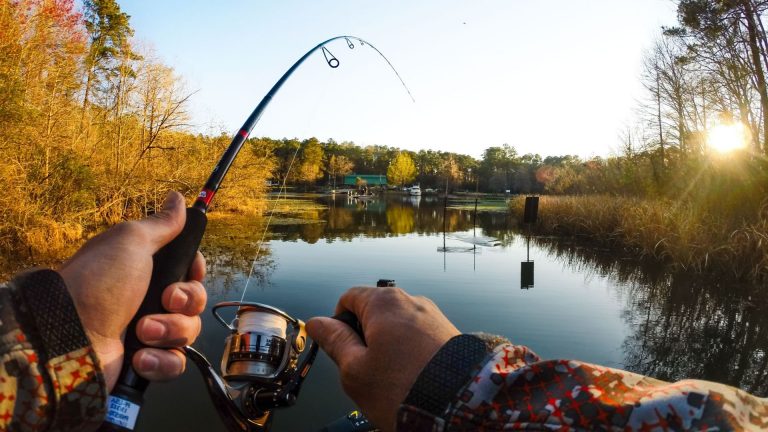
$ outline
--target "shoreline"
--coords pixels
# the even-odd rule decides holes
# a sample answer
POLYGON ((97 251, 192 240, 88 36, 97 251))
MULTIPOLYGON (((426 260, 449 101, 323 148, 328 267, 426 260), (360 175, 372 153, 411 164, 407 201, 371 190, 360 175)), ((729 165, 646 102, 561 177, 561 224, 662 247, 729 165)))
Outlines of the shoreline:
MULTIPOLYGON (((540 196, 538 221, 531 228, 536 235, 551 235, 563 239, 572 238, 581 243, 631 255, 639 261, 652 259, 672 271, 702 275, 719 275, 754 284, 765 284, 768 280, 768 223, 756 215, 754 220, 729 219, 723 215, 700 212, 688 204, 660 199, 656 200, 598 195, 584 196, 540 196)), ((522 215, 525 196, 510 198, 509 209, 515 217, 522 215)))

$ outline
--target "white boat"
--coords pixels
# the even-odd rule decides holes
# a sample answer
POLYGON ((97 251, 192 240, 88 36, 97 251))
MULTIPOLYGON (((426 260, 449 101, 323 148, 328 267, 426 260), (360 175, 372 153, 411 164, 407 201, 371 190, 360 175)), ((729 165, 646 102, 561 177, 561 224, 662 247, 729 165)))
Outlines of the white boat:
POLYGON ((421 194, 422 193, 419 185, 415 185, 407 189, 407 193, 410 195, 415 196, 420 196, 421 194))

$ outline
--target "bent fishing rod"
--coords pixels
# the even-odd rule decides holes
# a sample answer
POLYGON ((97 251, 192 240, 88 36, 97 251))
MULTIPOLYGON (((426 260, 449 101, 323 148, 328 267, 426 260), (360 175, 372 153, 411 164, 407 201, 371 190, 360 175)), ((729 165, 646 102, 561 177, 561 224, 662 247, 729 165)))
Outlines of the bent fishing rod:
MULTIPOLYGON (((272 306, 244 301, 245 289, 240 301, 218 303, 211 309, 216 319, 231 332, 225 341, 220 374, 216 371, 202 354, 190 347, 185 347, 184 352, 199 369, 204 377, 209 394, 222 420, 230 431, 258 432, 270 430, 273 409, 293 405, 319 348, 313 340, 304 354, 308 339, 303 322, 272 306), (219 313, 221 309, 237 307, 234 320, 229 324, 219 313)), ((320 50, 330 68, 337 68, 341 64, 325 45, 344 38, 349 49, 355 49, 354 41, 375 51, 387 62, 413 101, 413 96, 392 64, 377 48, 361 38, 353 36, 337 36, 324 41, 309 50, 286 71, 259 103, 236 134, 216 165, 192 206, 186 209, 186 222, 180 234, 153 256, 153 269, 147 294, 127 330, 123 366, 116 385, 108 398, 106 419, 99 431, 132 431, 135 427, 149 382, 138 374, 131 365, 134 354, 144 346, 136 336, 136 325, 143 316, 165 312, 161 303, 162 292, 170 284, 183 280, 197 252, 207 225, 207 213, 213 200, 234 160, 272 99, 291 76, 311 55, 320 50)), ((350 430, 372 430, 365 418, 353 411, 341 423, 350 430)), ((350 312, 345 312, 334 317, 348 324, 362 336, 360 325, 356 317, 350 312)), ((288 177, 286 172, 283 188, 288 177)))

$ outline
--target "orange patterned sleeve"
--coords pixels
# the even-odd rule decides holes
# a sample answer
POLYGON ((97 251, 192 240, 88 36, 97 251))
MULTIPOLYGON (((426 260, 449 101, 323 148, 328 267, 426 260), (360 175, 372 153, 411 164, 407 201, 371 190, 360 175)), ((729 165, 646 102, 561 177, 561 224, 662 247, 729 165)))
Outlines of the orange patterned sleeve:
POLYGON ((0 288, 0 430, 19 431, 83 431, 94 430, 102 423, 105 413, 106 387, 97 358, 83 329, 62 278, 53 270, 40 270, 19 276, 0 288))
POLYGON ((572 360, 542 360, 526 347, 503 343, 491 349, 469 335, 461 335, 451 340, 439 351, 422 372, 398 412, 398 429, 412 431, 515 430, 577 431, 593 430, 630 432, 659 431, 768 431, 768 401, 727 385, 697 380, 687 380, 671 383, 625 371, 572 360))

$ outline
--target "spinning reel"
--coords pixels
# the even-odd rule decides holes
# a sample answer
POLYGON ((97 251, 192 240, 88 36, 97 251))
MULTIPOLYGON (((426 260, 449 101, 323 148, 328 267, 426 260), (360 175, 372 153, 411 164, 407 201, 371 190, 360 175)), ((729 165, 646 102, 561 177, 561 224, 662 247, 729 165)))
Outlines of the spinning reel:
POLYGON ((203 355, 191 347, 185 347, 186 354, 199 368, 206 382, 208 391, 223 421, 230 431, 264 431, 269 429, 272 409, 291 406, 295 403, 303 381, 312 365, 318 350, 317 344, 313 341, 300 362, 300 356, 307 346, 307 336, 303 322, 272 306, 250 302, 224 302, 214 305, 212 312, 219 322, 232 332, 226 337, 221 363, 221 374, 217 373, 203 355), (235 318, 229 325, 219 313, 219 309, 237 307, 235 318))
MULTIPOLYGON (((218 375, 211 365, 201 353, 188 345, 184 349, 186 354, 198 367, 205 380, 209 394, 222 420, 231 432, 262 432, 270 430, 273 409, 292 406, 296 400, 302 384, 313 363, 318 351, 317 343, 312 341, 304 358, 299 358, 306 348, 307 338, 304 322, 294 318, 281 310, 271 306, 253 302, 231 301, 216 304, 212 309, 213 316, 231 332, 226 338, 220 366, 222 372, 218 375), (238 307, 231 325, 219 314, 219 309, 238 307)), ((372 431, 376 430, 360 412, 354 411, 325 426, 324 431, 333 432, 372 431)), ((352 327, 364 341, 362 329, 356 315, 346 311, 333 317, 352 327)), ((392 287, 396 285, 394 280, 380 279, 376 287, 392 287)))

